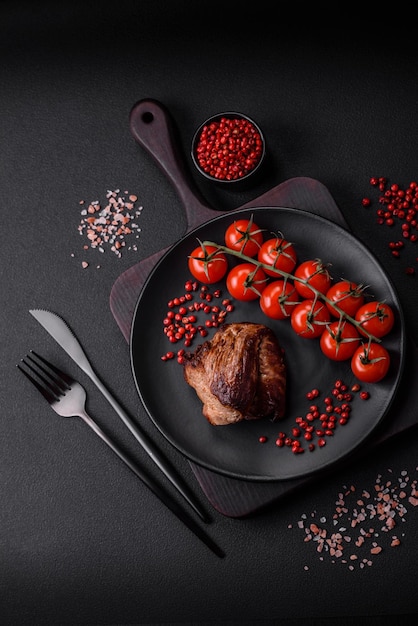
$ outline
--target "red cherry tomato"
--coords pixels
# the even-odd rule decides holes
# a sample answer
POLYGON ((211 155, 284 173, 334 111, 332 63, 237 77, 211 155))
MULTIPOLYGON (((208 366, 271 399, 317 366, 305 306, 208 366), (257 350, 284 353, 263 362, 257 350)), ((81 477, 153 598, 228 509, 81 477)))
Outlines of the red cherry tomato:
POLYGON ((268 279, 262 268, 251 263, 247 262, 238 264, 231 269, 227 275, 226 284, 227 289, 231 296, 242 301, 249 301, 259 298, 264 288, 267 283, 268 279))
POLYGON ((357 379, 363 382, 374 383, 378 382, 384 378, 388 372, 390 365, 390 355, 384 346, 378 343, 370 342, 357 348, 352 357, 351 364, 351 368, 353 373, 357 379))
POLYGON ((206 284, 211 284, 220 281, 225 275, 228 269, 228 262, 225 254, 220 251, 217 247, 209 245, 207 247, 200 243, 192 252, 188 259, 188 264, 189 270, 195 279, 206 284))
POLYGON ((267 285, 261 293, 260 302, 260 306, 265 315, 273 319, 284 319, 290 317, 292 311, 296 305, 301 300, 293 284, 288 281, 283 280, 279 280, 273 281, 267 285))
MULTIPOLYGON (((258 253, 258 259, 260 262, 273 267, 284 272, 291 273, 296 265, 297 257, 293 244, 279 236, 266 240, 261 247, 258 253)), ((280 275, 276 272, 267 268, 263 268, 266 274, 280 279, 280 275)))
POLYGON ((257 256, 263 242, 263 231, 253 222, 252 219, 242 219, 234 221, 227 229, 224 236, 226 246, 231 249, 242 253, 249 257, 253 257, 257 256))
POLYGON ((360 331, 361 334, 366 335, 366 331, 375 337, 379 338, 385 336, 392 330, 395 320, 394 310, 387 304, 383 302, 367 302, 358 309, 355 315, 355 319, 361 324, 360 331))
POLYGON ((319 337, 324 331, 326 324, 330 322, 330 315, 326 306, 319 300, 315 301, 311 299, 308 299, 301 302, 295 306, 291 314, 291 325, 296 334, 309 339, 319 337))
POLYGON ((325 294, 331 286, 332 278, 320 259, 315 259, 311 260, 308 260, 297 266, 294 272, 294 276, 304 281, 305 282, 295 281, 295 286, 302 298, 310 299, 314 297, 315 293, 310 287, 309 285, 321 293, 325 294))
MULTIPOLYGON (((354 317, 356 312, 364 302, 364 286, 347 280, 342 280, 333 284, 326 293, 326 297, 348 315, 354 317)), ((330 304, 327 301, 327 305, 331 313, 335 317, 340 317, 340 312, 330 304)))
POLYGON ((330 360, 341 361, 351 358, 353 354, 359 345, 360 336, 355 326, 346 320, 338 320, 327 325, 320 338, 320 346, 322 351, 330 360))

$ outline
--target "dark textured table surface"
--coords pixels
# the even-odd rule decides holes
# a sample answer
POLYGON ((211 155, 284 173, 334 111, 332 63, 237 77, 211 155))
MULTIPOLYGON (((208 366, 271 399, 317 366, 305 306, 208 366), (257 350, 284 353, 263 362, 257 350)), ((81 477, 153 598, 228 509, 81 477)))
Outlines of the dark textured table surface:
POLYGON ((121 2, 96 8, 86 4, 5 2, 0 5, 0 145, 1 267, 0 572, 0 622, 5 625, 254 624, 406 624, 415 619, 418 551, 418 508, 416 504, 418 430, 411 430, 254 515, 238 520, 218 513, 206 499, 187 460, 178 453, 153 426, 139 400, 132 377, 128 347, 109 308, 110 291, 120 275, 140 260, 176 242, 183 234, 187 219, 176 191, 151 156, 134 141, 129 128, 129 112, 136 101, 153 97, 166 105, 177 125, 179 146, 196 185, 212 207, 227 210, 242 206, 280 183, 295 177, 310 177, 326 185, 353 233, 374 253, 397 288, 411 344, 418 341, 418 244, 406 239, 399 259, 392 257, 388 243, 402 238, 399 221, 392 227, 376 224, 379 193, 368 181, 376 175, 404 188, 418 179, 417 69, 418 51, 409 37, 391 38, 395 26, 382 18, 341 32, 336 28, 293 21, 293 27, 269 17, 262 1, 254 12, 213 2, 121 2), (80 420, 64 420, 56 416, 14 366, 31 349, 36 349, 81 380, 88 391, 88 411, 126 450, 158 477, 156 470, 96 388, 28 313, 32 308, 47 308, 63 316, 75 331, 100 377, 173 462, 213 519, 207 530, 227 554, 219 560, 185 528, 93 435, 80 420), (268 161, 262 177, 249 189, 232 191, 210 186, 191 171, 189 147, 195 129, 206 117, 223 110, 239 110, 255 118, 267 136, 268 161), (106 245, 103 252, 90 247, 82 212, 91 201, 106 205, 108 192, 137 196, 134 232, 127 236, 120 257, 106 245), (384 488, 393 507, 394 528, 388 529, 379 517, 377 484, 384 488), (331 545, 338 531, 343 536, 343 554, 335 554, 331 545), (322 530, 322 541, 308 540, 310 523, 322 530), (373 202, 367 209, 361 202, 366 196, 373 202))

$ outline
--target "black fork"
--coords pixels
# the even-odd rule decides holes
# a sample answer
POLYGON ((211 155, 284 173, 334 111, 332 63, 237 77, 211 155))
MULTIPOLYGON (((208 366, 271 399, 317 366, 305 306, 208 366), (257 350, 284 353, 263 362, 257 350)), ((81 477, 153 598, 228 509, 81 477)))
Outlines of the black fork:
POLYGON ((127 456, 123 450, 105 433, 87 413, 85 409, 86 392, 82 385, 38 354, 32 350, 17 366, 22 373, 35 385, 57 414, 63 417, 79 416, 112 450, 175 515, 219 557, 223 557, 224 553, 186 511, 150 476, 127 456))

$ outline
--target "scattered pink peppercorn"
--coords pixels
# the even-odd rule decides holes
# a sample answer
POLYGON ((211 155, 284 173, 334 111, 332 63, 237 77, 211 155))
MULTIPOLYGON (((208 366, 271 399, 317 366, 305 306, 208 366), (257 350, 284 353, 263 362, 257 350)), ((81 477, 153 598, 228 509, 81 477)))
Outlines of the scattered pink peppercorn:
POLYGON ((187 280, 184 286, 184 293, 171 299, 167 303, 168 309, 162 322, 164 333, 171 344, 182 342, 183 347, 176 352, 169 350, 161 356, 161 361, 169 361, 177 357, 178 364, 184 363, 185 355, 185 348, 190 347, 197 336, 206 337, 210 328, 217 328, 226 320, 227 314, 234 310, 233 302, 228 298, 222 298, 221 289, 210 291, 208 285, 203 285, 193 280, 187 280), (204 318, 199 321, 199 315, 204 318))
MULTIPOLYGON (((295 425, 291 426, 288 433, 282 431, 278 432, 274 441, 275 446, 279 448, 290 448, 292 453, 298 455, 302 454, 307 450, 311 452, 326 445, 326 438, 334 436, 338 426, 345 426, 349 421, 352 409, 351 403, 355 397, 348 391, 348 387, 341 379, 337 379, 334 383, 330 394, 325 396, 321 399, 322 393, 317 389, 312 389, 304 395, 311 402, 313 397, 318 399, 318 404, 310 404, 304 416, 299 415, 294 419, 295 425), (321 413, 320 399, 325 408, 321 413)), ((258 437, 259 442, 266 443, 268 439, 263 435, 258 437)), ((356 385, 351 391, 360 391, 360 385, 356 385)))
MULTIPOLYGON (((369 181, 371 186, 377 188, 380 193, 378 200, 379 207, 376 210, 377 225, 385 225, 392 228, 400 225, 401 240, 390 242, 389 247, 393 258, 399 259, 404 248, 404 242, 413 243, 418 242, 418 183, 414 181, 404 188, 399 184, 389 184, 387 178, 383 177, 371 177, 369 181)), ((408 267, 405 271, 406 275, 414 276, 416 272, 414 267, 408 267)), ((370 198, 362 198, 362 206, 369 207, 372 203, 370 198)))

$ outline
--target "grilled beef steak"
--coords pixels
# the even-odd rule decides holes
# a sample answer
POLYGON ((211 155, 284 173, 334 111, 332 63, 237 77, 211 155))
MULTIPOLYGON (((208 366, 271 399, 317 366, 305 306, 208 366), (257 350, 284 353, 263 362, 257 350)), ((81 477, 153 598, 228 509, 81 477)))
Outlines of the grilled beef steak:
POLYGON ((282 348, 272 330, 264 325, 247 322, 226 324, 219 328, 212 339, 198 346, 194 353, 186 354, 184 365, 184 376, 188 384, 194 388, 203 405, 203 414, 212 425, 226 425, 245 420, 254 420, 269 416, 274 422, 285 416, 286 370, 282 348))

